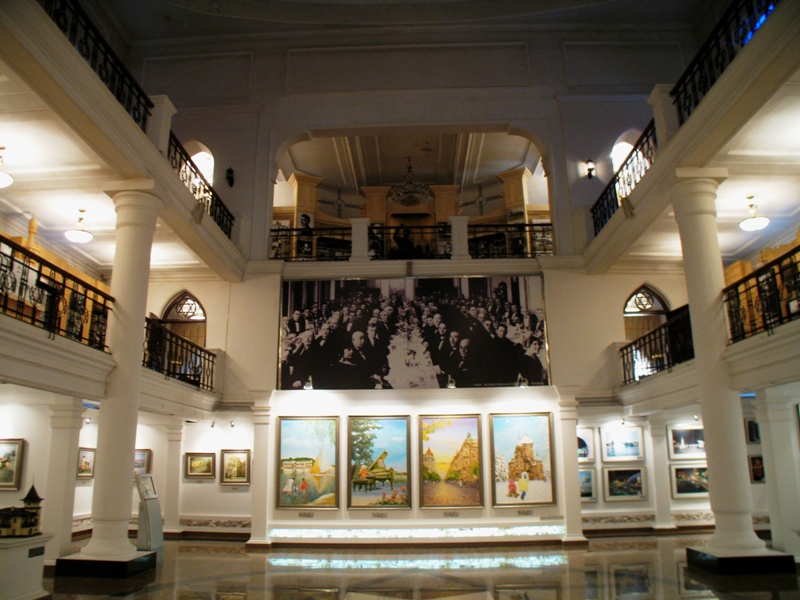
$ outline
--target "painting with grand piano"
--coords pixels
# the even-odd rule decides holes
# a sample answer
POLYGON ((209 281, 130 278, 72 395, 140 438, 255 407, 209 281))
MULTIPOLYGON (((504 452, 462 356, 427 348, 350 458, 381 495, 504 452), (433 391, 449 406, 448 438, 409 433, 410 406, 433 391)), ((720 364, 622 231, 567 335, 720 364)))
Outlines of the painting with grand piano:
POLYGON ((348 507, 356 509, 409 509, 411 495, 409 473, 409 416, 390 416, 388 417, 350 417, 348 423, 348 507))

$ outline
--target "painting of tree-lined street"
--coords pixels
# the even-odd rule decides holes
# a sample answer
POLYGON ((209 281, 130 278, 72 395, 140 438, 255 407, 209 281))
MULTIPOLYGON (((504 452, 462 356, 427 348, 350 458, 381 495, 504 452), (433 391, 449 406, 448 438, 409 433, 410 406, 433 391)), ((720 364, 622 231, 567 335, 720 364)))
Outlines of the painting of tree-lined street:
POLYGON ((351 417, 349 421, 349 462, 348 495, 350 508, 399 508, 406 509, 410 508, 409 453, 409 417, 351 417))
POLYGON ((425 508, 463 508, 483 506, 480 427, 479 416, 420 416, 420 458, 422 488, 420 494, 420 507, 425 508))

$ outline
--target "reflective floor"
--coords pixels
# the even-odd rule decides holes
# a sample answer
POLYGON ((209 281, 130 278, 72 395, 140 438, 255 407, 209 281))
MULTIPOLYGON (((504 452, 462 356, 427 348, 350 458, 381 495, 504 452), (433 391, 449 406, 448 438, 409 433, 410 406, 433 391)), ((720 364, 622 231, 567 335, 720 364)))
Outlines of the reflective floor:
POLYGON ((591 539, 587 548, 566 550, 559 547, 536 546, 460 549, 284 549, 268 551, 246 551, 243 542, 166 542, 163 562, 155 569, 124 580, 65 577, 44 580, 44 585, 55 600, 114 597, 118 598, 232 600, 274 599, 279 600, 568 600, 572 599, 641 600, 716 598, 745 599, 800 599, 797 575, 715 577, 686 567, 685 547, 703 547, 707 535, 591 539))

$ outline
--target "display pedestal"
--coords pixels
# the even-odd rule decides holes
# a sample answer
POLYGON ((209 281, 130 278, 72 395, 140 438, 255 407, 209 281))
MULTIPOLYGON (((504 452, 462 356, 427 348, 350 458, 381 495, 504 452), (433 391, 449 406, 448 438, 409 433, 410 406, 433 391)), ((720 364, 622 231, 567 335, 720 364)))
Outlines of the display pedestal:
POLYGON ((758 553, 726 554, 712 554, 703 549, 687 548, 687 561, 689 566, 721 575, 741 575, 787 573, 796 573, 796 568, 793 555, 770 550, 758 553))
POLYGON ((23 538, 0 538, 0 592, 4 600, 32 600, 46 597, 50 595, 42 586, 45 544, 52 539, 53 535, 37 535, 23 538))
POLYGON ((146 570, 156 568, 157 552, 150 552, 137 552, 135 556, 129 559, 99 559, 88 558, 78 553, 56 559, 55 577, 68 576, 105 578, 126 578, 146 570))

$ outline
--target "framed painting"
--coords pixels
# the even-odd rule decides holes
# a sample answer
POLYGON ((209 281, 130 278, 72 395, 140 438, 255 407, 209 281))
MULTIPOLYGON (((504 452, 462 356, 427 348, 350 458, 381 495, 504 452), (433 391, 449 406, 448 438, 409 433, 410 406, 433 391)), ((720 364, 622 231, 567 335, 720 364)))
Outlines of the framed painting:
POLYGON ((184 454, 184 477, 188 479, 215 479, 216 457, 216 453, 188 452, 184 454))
POLYGON ((587 468, 579 468, 579 480, 581 500, 583 502, 593 502, 597 500, 596 470, 592 467, 587 468))
POLYGON ((754 419, 745 419, 744 423, 745 425, 746 442, 749 444, 760 444, 761 442, 760 427, 758 421, 754 419))
POLYGON ((612 565, 610 568, 610 587, 613 599, 638 600, 648 600, 654 597, 652 565, 646 564, 639 565, 612 565))
POLYGON ((84 480, 94 478, 95 459, 96 449, 84 448, 79 448, 77 471, 77 479, 84 480))
POLYGON ((136 449, 134 453, 134 472, 140 475, 151 473, 152 465, 152 450, 148 449, 136 449))
POLYGON ((604 501, 621 501, 642 500, 646 498, 646 474, 645 467, 614 467, 612 468, 604 468, 605 492, 604 501))
POLYGON ((519 506, 535 504, 552 504, 555 500, 553 480, 551 413, 532 413, 528 414, 490 414, 491 454, 493 469, 493 506, 519 506))
POLYGON ((763 457, 760 455, 755 455, 753 456, 748 456, 750 477, 751 483, 765 483, 765 477, 763 461, 763 457))
POLYGON ((672 498, 676 499, 683 498, 696 498, 709 496, 709 486, 707 468, 706 464, 699 464, 695 465, 671 465, 672 498))
POLYGON ((477 508, 483 506, 483 482, 482 477, 480 419, 479 415, 443 416, 419 416, 420 460, 420 508, 477 508))
POLYGON ((591 463, 595 462, 594 429, 592 428, 580 427, 577 430, 578 463, 591 463))
POLYGON ((644 460, 644 448, 642 427, 637 426, 624 426, 606 427, 601 428, 602 446, 602 458, 603 462, 628 462, 644 460))
POLYGON ((250 485, 251 453, 250 449, 240 450, 236 450, 224 449, 220 451, 220 485, 250 485))
POLYGON ((350 417, 348 421, 348 474, 347 478, 348 498, 348 507, 359 509, 411 509, 411 493, 409 473, 410 442, 409 416, 387 417, 350 417))
POLYGON ((285 509, 339 509, 339 498, 337 480, 338 471, 336 461, 339 455, 339 417, 278 417, 277 453, 276 508, 285 509))
POLYGON ((0 439, 0 490, 19 490, 21 485, 25 443, 25 439, 0 439))
POLYGON ((704 431, 701 425, 696 426, 672 427, 667 426, 669 449, 669 458, 672 460, 689 460, 706 459, 706 454, 704 436, 704 431))

